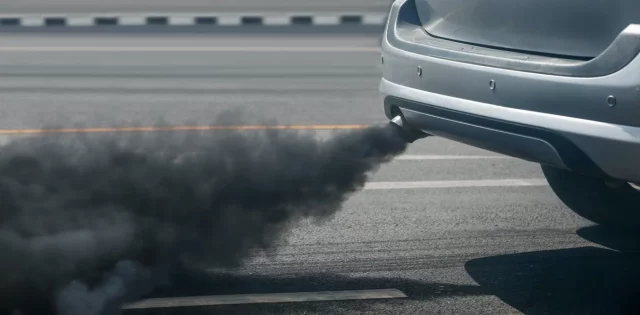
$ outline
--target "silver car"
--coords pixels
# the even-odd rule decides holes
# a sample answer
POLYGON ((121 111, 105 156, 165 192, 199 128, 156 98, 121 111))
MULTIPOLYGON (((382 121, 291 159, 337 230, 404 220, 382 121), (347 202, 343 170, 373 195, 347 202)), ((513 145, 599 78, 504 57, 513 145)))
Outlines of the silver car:
POLYGON ((640 182, 640 0, 398 0, 392 5, 382 42, 383 77, 380 86, 387 118, 400 117, 407 126, 417 131, 417 137, 426 134, 440 136, 481 148, 539 163, 552 189, 565 204, 577 213, 599 224, 625 228, 640 228, 640 192, 634 184, 640 182))

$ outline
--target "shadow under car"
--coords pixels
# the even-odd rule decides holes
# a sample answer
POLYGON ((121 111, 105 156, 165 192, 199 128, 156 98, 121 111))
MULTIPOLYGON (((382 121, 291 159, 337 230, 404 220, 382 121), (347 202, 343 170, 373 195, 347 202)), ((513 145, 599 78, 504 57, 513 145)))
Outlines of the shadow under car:
POLYGON ((582 247, 494 256, 470 260, 464 266, 469 275, 488 293, 496 296, 506 303, 526 314, 637 314, 640 310, 640 256, 638 235, 620 233, 611 231, 599 226, 594 226, 581 229, 576 233, 584 238, 607 247, 582 247))

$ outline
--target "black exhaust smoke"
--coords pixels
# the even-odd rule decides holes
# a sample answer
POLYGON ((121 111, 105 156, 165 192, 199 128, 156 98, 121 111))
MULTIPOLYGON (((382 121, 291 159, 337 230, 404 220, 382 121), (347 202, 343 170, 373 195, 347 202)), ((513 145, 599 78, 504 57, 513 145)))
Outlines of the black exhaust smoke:
POLYGON ((167 276, 177 264, 217 267, 239 266, 253 250, 267 249, 275 244, 293 223, 302 218, 326 218, 334 214, 349 195, 364 187, 369 172, 406 150, 407 142, 397 125, 389 124, 339 134, 326 140, 318 139, 311 135, 282 130, 171 133, 135 133, 111 135, 53 135, 16 141, 0 149, 0 254, 0 314, 56 314, 69 315, 118 314, 122 303, 148 293, 154 286, 166 284, 167 276))

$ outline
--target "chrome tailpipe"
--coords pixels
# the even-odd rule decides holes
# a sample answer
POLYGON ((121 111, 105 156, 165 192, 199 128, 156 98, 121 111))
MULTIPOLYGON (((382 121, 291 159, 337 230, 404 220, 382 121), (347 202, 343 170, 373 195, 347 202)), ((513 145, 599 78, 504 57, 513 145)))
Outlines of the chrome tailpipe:
POLYGON ((402 138, 409 143, 412 143, 419 139, 424 138, 430 136, 430 135, 423 132, 408 125, 408 124, 402 115, 398 115, 390 120, 389 124, 395 126, 402 138))

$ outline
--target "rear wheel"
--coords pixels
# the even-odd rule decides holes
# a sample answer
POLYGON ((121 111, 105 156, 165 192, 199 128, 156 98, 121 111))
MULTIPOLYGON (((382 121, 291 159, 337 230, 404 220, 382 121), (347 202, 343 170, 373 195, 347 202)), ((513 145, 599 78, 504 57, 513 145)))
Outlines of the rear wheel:
POLYGON ((623 182, 610 182, 599 178, 586 176, 571 172, 543 165, 542 169, 546 178, 556 195, 572 210, 583 217, 601 225, 627 229, 634 229, 640 227, 640 191, 630 184, 623 182))

